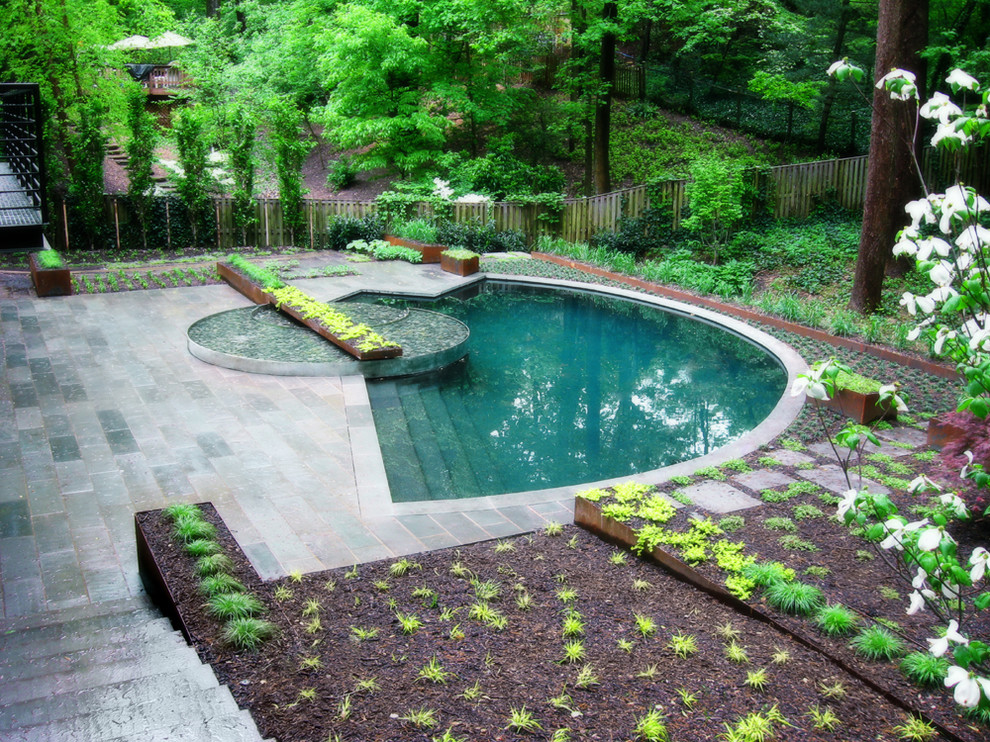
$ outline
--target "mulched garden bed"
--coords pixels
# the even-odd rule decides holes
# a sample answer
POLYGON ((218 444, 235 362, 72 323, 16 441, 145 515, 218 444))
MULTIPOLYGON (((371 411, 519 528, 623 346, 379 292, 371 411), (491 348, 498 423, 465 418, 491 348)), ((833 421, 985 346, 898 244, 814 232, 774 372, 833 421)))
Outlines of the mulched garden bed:
MULTIPOLYGON (((170 539, 168 523, 157 512, 137 514, 201 654, 254 717, 263 735, 281 740, 419 740, 444 739, 483 740, 553 739, 555 730, 570 729, 556 739, 635 740, 638 721, 654 708, 662 713, 671 740, 714 740, 751 714, 766 721, 777 710, 787 722, 774 722, 772 740, 894 740, 909 715, 824 657, 760 621, 742 615, 651 565, 570 525, 559 535, 543 533, 433 552, 409 558, 261 583, 210 506, 206 518, 221 527, 221 541, 235 562, 235 576, 264 601, 281 633, 255 653, 231 651, 222 641, 220 624, 204 615, 191 559, 170 539), (565 663, 564 619, 570 610, 580 613, 584 658, 565 663), (470 616, 479 589, 499 591, 487 604, 507 620, 501 630, 470 616), (540 726, 527 733, 509 729, 511 712, 526 709, 540 726), (735 631, 749 661, 736 663, 725 656, 729 630, 735 631), (674 634, 695 639, 696 651, 678 658, 670 645, 674 634), (747 686, 747 674, 762 669, 767 673, 765 690, 747 686), (815 719, 828 709, 836 716, 835 729, 816 728, 815 719), (406 635, 398 617, 416 616, 423 626, 406 635), (657 633, 638 632, 636 615, 654 620, 657 633), (419 676, 435 660, 443 683, 419 676), (597 681, 580 688, 582 670, 597 681), (391 573, 397 563, 409 567, 403 576, 391 573), (523 594, 532 602, 527 610, 516 604, 523 594)), ((828 578, 850 604, 864 603, 900 622, 904 601, 877 601, 875 564, 848 585, 841 571, 846 564, 858 570, 863 562, 818 557, 810 561, 834 565, 828 578)), ((801 536, 815 541, 825 555, 853 548, 840 528, 818 518, 802 522, 801 536)), ((893 683, 895 692, 927 711, 952 708, 951 697, 943 691, 928 694, 893 683)), ((772 558, 772 537, 747 530, 774 510, 761 511, 737 534, 760 539, 761 557, 772 558)), ((955 717, 952 730, 965 739, 984 739, 984 732, 955 717)), ((898 671, 863 662, 866 673, 896 679, 898 671)))

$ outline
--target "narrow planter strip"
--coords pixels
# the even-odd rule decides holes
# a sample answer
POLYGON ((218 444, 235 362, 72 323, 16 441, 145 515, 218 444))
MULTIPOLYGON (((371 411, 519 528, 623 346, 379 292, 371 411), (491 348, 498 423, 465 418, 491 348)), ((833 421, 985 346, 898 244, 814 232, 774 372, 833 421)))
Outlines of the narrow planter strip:
POLYGON ((326 303, 318 301, 298 290, 288 286, 269 291, 229 264, 217 262, 218 273, 229 285, 257 304, 273 304, 281 312, 291 317, 361 361, 395 358, 403 355, 401 346, 386 340, 365 324, 356 324, 344 313, 326 303))
MULTIPOLYGON (((728 607, 758 620, 785 634, 804 646, 819 653, 892 703, 910 713, 921 717, 949 739, 961 742, 966 741, 930 717, 924 710, 914 707, 876 682, 840 657, 807 636, 793 630, 758 608, 743 601, 731 594, 723 587, 713 582, 673 555, 658 547, 651 552, 643 552, 643 557, 649 559, 680 579, 707 593, 728 607)), ((575 497, 574 523, 612 544, 628 549, 637 543, 636 534, 632 527, 603 515, 598 505, 581 497, 575 497)))
POLYGON ((428 264, 441 263, 441 253, 448 248, 442 245, 405 239, 394 235, 386 234, 384 239, 392 245, 411 248, 420 252, 422 256, 422 264, 428 264))
POLYGON ((38 297, 65 296, 72 295, 71 273, 69 268, 44 268, 39 264, 36 254, 32 253, 29 257, 30 272, 38 297))

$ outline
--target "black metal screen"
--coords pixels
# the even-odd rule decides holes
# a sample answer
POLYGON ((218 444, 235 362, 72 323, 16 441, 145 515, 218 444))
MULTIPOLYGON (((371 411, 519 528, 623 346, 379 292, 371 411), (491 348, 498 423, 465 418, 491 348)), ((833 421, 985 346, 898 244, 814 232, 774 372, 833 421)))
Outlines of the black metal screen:
POLYGON ((45 168, 43 158, 41 104, 38 84, 26 83, 0 84, 0 250, 34 250, 42 247, 42 230, 48 219, 46 199, 45 168))

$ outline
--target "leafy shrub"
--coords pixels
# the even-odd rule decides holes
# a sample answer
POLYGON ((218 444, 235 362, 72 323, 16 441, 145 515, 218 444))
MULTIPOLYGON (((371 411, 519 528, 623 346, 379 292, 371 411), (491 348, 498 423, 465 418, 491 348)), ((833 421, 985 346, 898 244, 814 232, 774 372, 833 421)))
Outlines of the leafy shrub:
POLYGON ((37 262, 40 268, 48 270, 57 269, 64 267, 64 262, 60 254, 55 249, 46 249, 35 254, 37 262))
POLYGON ((319 248, 339 251, 345 249, 347 244, 356 240, 372 241, 383 238, 384 232, 384 226, 375 214, 360 218, 348 217, 337 217, 330 221, 325 234, 318 237, 315 241, 319 248))
POLYGON ((460 247, 481 254, 493 252, 529 252, 524 233, 517 230, 498 231, 492 222, 482 224, 476 221, 458 222, 443 221, 437 227, 436 237, 438 242, 449 247, 460 247))
MULTIPOLYGON (((986 469, 990 469, 990 417, 982 419, 968 411, 950 413, 941 417, 940 419, 961 429, 962 433, 959 437, 945 444, 942 450, 942 459, 949 472, 958 472, 969 462, 965 454, 968 450, 973 454, 973 464, 982 464, 986 469)), ((959 496, 964 499, 974 517, 980 517, 990 505, 990 488, 966 486, 959 488, 959 496)), ((954 473, 948 476, 958 487, 960 481, 954 473)))
POLYGON ((356 165, 350 157, 345 155, 329 164, 327 178, 327 185, 339 191, 345 189, 354 183, 357 175, 358 169, 356 165))

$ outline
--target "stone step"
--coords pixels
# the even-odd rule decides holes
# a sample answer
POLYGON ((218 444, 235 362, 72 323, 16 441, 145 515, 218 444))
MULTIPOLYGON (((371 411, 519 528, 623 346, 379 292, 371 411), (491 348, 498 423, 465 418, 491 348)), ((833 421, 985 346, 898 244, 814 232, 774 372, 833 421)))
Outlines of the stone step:
POLYGON ((162 674, 145 678, 138 682, 129 681, 74 692, 60 693, 52 696, 5 704, 0 710, 0 737, 4 737, 7 730, 43 725, 89 714, 116 713, 149 703, 160 704, 167 698, 170 705, 190 710, 200 701, 211 704, 233 702, 226 686, 220 686, 210 668, 203 665, 191 666, 180 673, 162 674))
POLYGON ((386 380, 375 382, 374 386, 369 386, 369 395, 374 397, 375 419, 379 440, 390 441, 390 457, 402 463, 401 467, 395 467, 389 478, 390 488, 395 495, 403 500, 420 500, 429 499, 425 478, 417 455, 412 443, 407 421, 398 394, 396 382, 386 380))
POLYGON ((77 726, 72 722, 57 722, 21 730, 15 730, 5 737, 5 742, 260 742, 261 738, 253 721, 245 710, 230 714, 222 714, 203 719, 179 717, 160 720, 156 717, 127 716, 114 719, 104 717, 100 723, 88 727, 84 724, 77 726))
POLYGON ((151 611, 156 617, 160 615, 151 600, 146 596, 131 598, 125 598, 86 604, 47 613, 33 614, 17 618, 0 620, 0 634, 6 634, 9 630, 22 631, 28 629, 66 623, 81 619, 114 614, 125 614, 140 610, 151 611))
POLYGON ((164 673, 178 672, 200 663, 194 650, 187 646, 171 647, 139 657, 116 662, 110 660, 91 667, 79 666, 66 671, 46 674, 31 678, 4 683, 3 696, 4 703, 14 703, 48 697, 56 693, 78 691, 145 678, 164 673))
POLYGON ((405 387, 399 386, 399 395, 413 445, 425 478, 431 499, 442 499, 456 496, 445 458, 432 432, 432 424, 419 391, 414 387, 405 387))
POLYGON ((102 632, 102 636, 109 641, 94 645, 92 636, 88 638, 91 646, 72 651, 63 645, 46 655, 32 658, 23 658, 19 661, 5 657, 0 666, 0 679, 7 682, 66 672, 76 672, 81 668, 93 668, 99 665, 133 660, 187 647, 184 637, 178 632, 172 631, 167 619, 158 619, 152 623, 127 630, 127 639, 121 640, 117 632, 102 632))
POLYGON ((463 497, 467 493, 476 493, 480 490, 472 465, 472 458, 457 430, 445 400, 437 388, 425 388, 420 391, 420 396, 444 460, 454 494, 463 497))
POLYGON ((125 614, 113 614, 70 621, 63 624, 46 625, 0 635, 0 670, 26 660, 67 653, 110 644, 118 644, 134 641, 146 641, 154 637, 170 633, 172 629, 169 620, 156 611, 144 609, 125 614))

